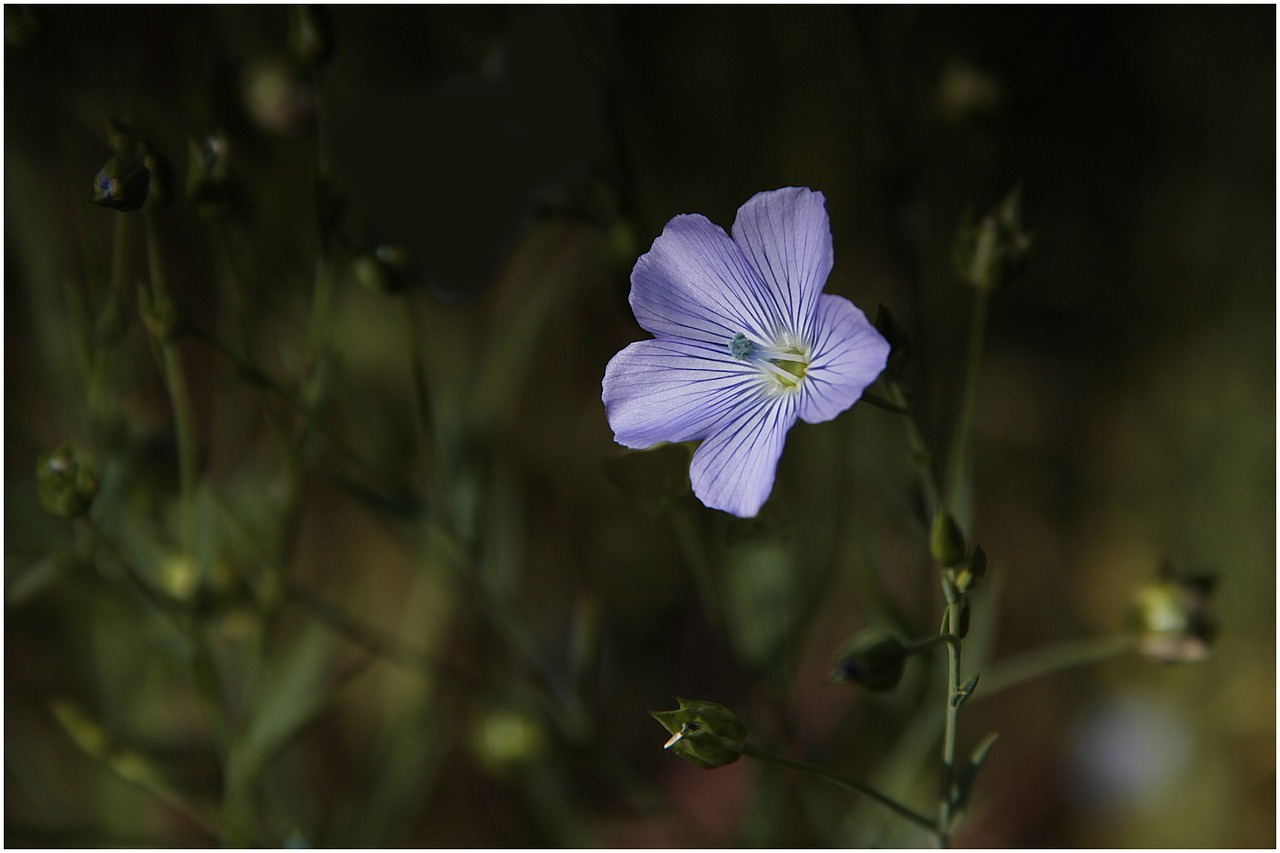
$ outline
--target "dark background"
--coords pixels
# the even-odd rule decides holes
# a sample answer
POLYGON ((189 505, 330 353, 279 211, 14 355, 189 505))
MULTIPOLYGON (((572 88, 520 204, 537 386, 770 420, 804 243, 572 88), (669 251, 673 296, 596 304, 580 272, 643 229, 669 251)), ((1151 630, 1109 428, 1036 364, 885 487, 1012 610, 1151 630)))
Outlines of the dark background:
POLYGON ((185 317, 212 334, 234 338, 242 315, 268 373, 284 387, 300 387, 324 200, 335 197, 333 365, 321 419, 368 463, 359 472, 326 440, 304 453, 297 526, 274 570, 341 607, 353 629, 294 601, 269 612, 223 587, 275 532, 287 456, 261 398, 212 348, 186 336, 179 343, 195 401, 207 548, 195 562, 202 603, 192 611, 209 646, 234 736, 276 745, 252 785, 253 843, 325 846, 808 846, 928 843, 856 797, 746 762, 704 773, 661 751, 662 730, 645 714, 686 696, 725 702, 780 750, 826 762, 921 805, 936 791, 936 729, 912 725, 943 691, 943 671, 916 663, 888 696, 821 686, 836 646, 884 609, 864 586, 867 566, 911 626, 932 631, 941 605, 917 520, 903 431, 892 415, 862 404, 831 424, 792 431, 773 497, 757 521, 735 521, 697 505, 682 480, 683 450, 628 455, 612 442, 598 394, 605 363, 642 334, 626 306, 629 268, 673 214, 699 211, 727 228, 739 204, 758 191, 799 184, 825 193, 836 253, 828 291, 891 309, 913 338, 912 374, 929 439, 942 447, 953 418, 971 293, 949 271, 957 225, 1020 186, 1034 247, 1028 271, 993 303, 974 432, 974 531, 992 560, 991 579, 976 596, 972 668, 1052 642, 1119 631, 1132 596, 1167 561, 1181 571, 1217 573, 1220 637, 1208 662, 1163 667, 1133 654, 1053 676, 964 709, 961 748, 998 729, 960 846, 1272 846, 1275 842, 1275 9, 1270 7, 684 8, 327 7, 333 58, 314 76, 291 59, 289 7, 5 7, 5 843, 10 845, 208 845, 218 840, 78 748, 48 707, 69 698, 117 741, 149 757, 172 789, 217 805, 227 789, 227 753, 188 670, 190 651, 119 585, 83 525, 43 514, 32 477, 36 456, 71 438, 104 460, 95 519, 160 587, 174 571, 174 444, 168 399, 134 306, 100 386, 78 371, 75 344, 104 294, 119 217, 132 217, 133 276, 145 278, 141 217, 90 206, 92 178, 108 157, 106 117, 126 118, 174 168, 175 199, 155 215, 167 276, 185 317), (209 221, 184 194, 188 142, 218 132, 227 142, 237 195, 228 215, 209 221), (415 261, 402 293, 361 288, 360 263, 377 244, 399 244, 415 261), (461 574, 434 526, 441 518, 481 543, 461 574), (412 361, 423 361, 435 421, 415 426, 412 361), (400 663, 371 630, 446 664, 400 663), (546 700, 547 684, 573 684, 567 706, 546 700), (243 316, 229 295, 233 275, 247 294, 243 316))

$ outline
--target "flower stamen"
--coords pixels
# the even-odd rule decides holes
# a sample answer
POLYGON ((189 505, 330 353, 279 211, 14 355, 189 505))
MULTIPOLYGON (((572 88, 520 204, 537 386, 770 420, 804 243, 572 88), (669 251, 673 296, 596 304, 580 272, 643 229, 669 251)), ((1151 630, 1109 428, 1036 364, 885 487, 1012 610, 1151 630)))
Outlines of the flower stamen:
POLYGON ((796 388, 805 376, 809 363, 808 352, 799 345, 792 343, 789 337, 774 345, 761 345, 750 339, 740 331, 729 341, 729 349, 734 358, 753 363, 765 372, 784 390, 790 390, 796 388))

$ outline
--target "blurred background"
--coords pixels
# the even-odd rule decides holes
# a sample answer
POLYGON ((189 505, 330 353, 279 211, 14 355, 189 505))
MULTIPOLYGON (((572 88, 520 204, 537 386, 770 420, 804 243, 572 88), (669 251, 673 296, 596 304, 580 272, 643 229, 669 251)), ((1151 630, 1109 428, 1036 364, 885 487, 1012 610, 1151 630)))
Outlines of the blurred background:
POLYGON ((971 701, 959 716, 962 754, 997 730, 957 846, 1270 847, 1275 845, 1275 8, 981 8, 27 7, 5 6, 5 843, 16 846, 923 846, 931 840, 883 809, 815 779, 747 760, 704 772, 661 750, 666 734, 647 714, 689 696, 733 707, 762 747, 836 767, 932 814, 938 777, 943 655, 916 660, 889 694, 823 685, 842 640, 872 624, 920 637, 936 630, 942 607, 901 418, 863 403, 831 423, 791 431, 772 497, 756 520, 706 510, 688 491, 688 447, 628 453, 612 441, 599 396, 607 359, 642 333, 628 310, 629 269, 672 215, 698 211, 724 227, 755 192, 797 184, 826 194, 836 255, 827 290, 893 313, 912 341, 908 376, 930 446, 944 448, 954 421, 972 293, 951 272, 957 227, 1019 187, 1034 248, 1025 273, 993 301, 972 439, 972 532, 991 559, 987 582, 975 593, 965 669, 983 674, 1044 646, 1117 637, 1138 594, 1162 569, 1215 577, 1216 640, 1206 661, 1162 664, 1132 650, 971 701), (52 515, 37 492, 37 461, 69 442, 95 473, 80 484, 52 515))

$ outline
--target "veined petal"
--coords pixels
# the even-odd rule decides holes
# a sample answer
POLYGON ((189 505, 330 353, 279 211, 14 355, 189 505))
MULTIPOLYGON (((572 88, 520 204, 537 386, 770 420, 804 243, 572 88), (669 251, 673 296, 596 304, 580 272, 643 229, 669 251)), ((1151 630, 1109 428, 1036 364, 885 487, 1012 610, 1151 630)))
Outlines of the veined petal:
POLYGON ((796 395, 784 394, 759 397, 725 422, 701 444, 692 459, 690 473, 694 493, 706 506, 742 517, 754 517, 772 490, 778 461, 783 449, 787 432, 796 420, 796 395))
POLYGON ((810 424, 829 420, 849 408, 884 369, 891 346, 866 318, 863 312, 842 296, 823 294, 817 299, 814 321, 812 355, 800 390, 799 417, 810 424))
POLYGON ((758 340, 766 339, 781 320, 773 300, 740 249, 723 230, 701 215, 687 214, 674 217, 655 240, 650 251, 638 259, 632 271, 630 302, 639 325, 659 338, 694 340, 726 347, 735 334, 743 332, 758 340))
POLYGON ((791 187, 757 194, 740 207, 732 229, 732 236, 776 302, 790 332, 803 339, 811 339, 816 298, 824 286, 833 264, 832 238, 823 194, 806 188, 791 187))
POLYGON ((657 339, 630 344, 614 356, 607 366, 602 385, 602 396, 608 420, 618 443, 631 448, 646 448, 660 442, 677 442, 703 439, 721 421, 758 395, 762 380, 760 373, 744 362, 733 358, 726 347, 695 342, 657 339))

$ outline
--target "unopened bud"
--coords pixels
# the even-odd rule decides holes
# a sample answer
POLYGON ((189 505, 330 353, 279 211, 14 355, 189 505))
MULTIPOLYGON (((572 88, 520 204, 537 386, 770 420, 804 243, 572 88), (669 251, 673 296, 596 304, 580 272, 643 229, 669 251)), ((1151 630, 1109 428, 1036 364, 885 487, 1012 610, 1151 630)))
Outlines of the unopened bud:
POLYGON ((37 461, 36 477, 39 496, 42 504, 51 513, 66 518, 83 515, 88 509, 98 489, 98 479, 95 466, 90 458, 71 443, 66 443, 50 454, 40 456, 37 461))
POLYGON ((829 683, 853 682, 873 690, 890 690, 899 683, 903 674, 908 653, 906 647, 893 635, 878 629, 869 629, 856 635, 844 644, 838 654, 836 666, 829 679, 829 683))
POLYGON ((546 734, 534 718, 523 712, 503 709, 490 711, 478 717, 472 727, 470 740, 473 754, 483 766, 496 775, 505 775, 527 765, 541 756, 546 748, 546 734))
POLYGON ((965 558, 967 551, 963 534, 951 515, 947 510, 940 508, 936 512, 931 525, 930 538, 930 548, 935 561, 943 567, 954 567, 965 558))
POLYGON ((226 138, 218 133, 198 140, 190 140, 188 146, 188 168, 186 186, 187 196, 195 203, 197 210, 202 216, 215 217, 224 213, 232 206, 234 199, 234 185, 231 177, 229 144, 226 138))
POLYGON ((1209 655, 1210 646, 1217 633, 1217 625, 1209 610, 1209 600, 1217 579, 1205 576, 1179 578, 1167 573, 1164 578, 1141 589, 1135 598, 1129 617, 1130 626, 1136 632, 1139 651, 1148 657, 1163 662, 1176 663, 1200 661, 1209 655))
POLYGON ((290 15, 289 34, 289 45, 294 56, 307 67, 320 68, 330 59, 333 50, 332 29, 327 9, 311 5, 298 5, 290 15))
POLYGON ((316 94, 303 78, 296 63, 280 58, 268 58, 257 62, 247 73, 244 86, 244 96, 249 112, 259 124, 270 131, 282 134, 295 134, 310 123, 314 115, 316 94))
POLYGON ((1024 229, 1022 222, 1021 189, 1015 189, 992 211, 976 221, 963 224, 957 236, 954 252, 955 269, 961 279, 982 290, 995 291, 1007 284, 1025 265, 1032 243, 1032 235, 1024 229))
POLYGON ((687 700, 677 697, 679 709, 672 711, 650 713, 671 735, 664 746, 696 766, 711 769, 732 763, 740 757, 744 749, 747 733, 746 727, 734 713, 722 705, 702 700, 687 700))
POLYGON ((147 200, 151 182, 151 173, 140 158, 124 154, 117 154, 107 161, 94 179, 92 203, 120 211, 131 211, 139 209, 147 200))

